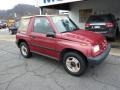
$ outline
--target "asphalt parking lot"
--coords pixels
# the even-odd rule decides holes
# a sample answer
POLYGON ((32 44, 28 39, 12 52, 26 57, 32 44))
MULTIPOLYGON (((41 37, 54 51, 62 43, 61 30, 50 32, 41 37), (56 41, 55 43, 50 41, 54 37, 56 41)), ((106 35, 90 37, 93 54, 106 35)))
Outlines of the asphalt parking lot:
MULTIPOLYGON (((7 30, 0 32, 0 90, 120 90, 120 56, 114 56, 113 54, 109 55, 107 59, 101 64, 93 68, 94 67, 89 67, 87 71, 83 76, 79 77, 75 77, 68 74, 64 71, 64 68, 63 68, 61 63, 51 59, 40 56, 35 54, 34 53, 32 58, 28 59, 23 58, 20 53, 19 50, 15 44, 15 36, 13 36, 9 35, 7 30)), ((118 52, 120 52, 118 49, 117 48, 118 52)))

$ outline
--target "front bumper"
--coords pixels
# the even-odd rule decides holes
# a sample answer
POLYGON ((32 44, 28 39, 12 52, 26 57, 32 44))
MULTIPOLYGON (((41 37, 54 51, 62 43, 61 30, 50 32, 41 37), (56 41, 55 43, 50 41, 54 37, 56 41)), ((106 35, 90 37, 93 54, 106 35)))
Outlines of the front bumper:
POLYGON ((94 57, 89 57, 87 58, 89 63, 89 64, 96 65, 94 64, 99 64, 106 59, 107 55, 108 56, 111 49, 111 46, 109 44, 107 48, 101 55, 94 57))

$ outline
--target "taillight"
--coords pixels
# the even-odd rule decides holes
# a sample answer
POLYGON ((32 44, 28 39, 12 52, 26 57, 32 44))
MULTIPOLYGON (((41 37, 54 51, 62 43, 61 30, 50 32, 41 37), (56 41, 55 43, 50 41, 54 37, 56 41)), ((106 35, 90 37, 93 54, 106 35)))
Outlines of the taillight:
POLYGON ((90 27, 90 23, 86 23, 85 26, 86 27, 90 27))
POLYGON ((114 24, 110 22, 107 22, 106 25, 106 27, 110 28, 114 27, 114 24))

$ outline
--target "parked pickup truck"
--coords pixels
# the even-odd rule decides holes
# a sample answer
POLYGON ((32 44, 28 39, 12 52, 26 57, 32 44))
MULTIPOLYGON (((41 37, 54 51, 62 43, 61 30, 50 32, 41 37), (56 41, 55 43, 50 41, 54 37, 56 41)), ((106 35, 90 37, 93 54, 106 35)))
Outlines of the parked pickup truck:
POLYGON ((35 16, 25 17, 21 18, 21 22, 19 28, 19 29, 16 35, 16 41, 17 45, 20 49, 20 51, 23 57, 28 58, 32 56, 32 53, 36 53, 42 55, 52 58, 56 60, 62 61, 65 69, 68 73, 75 76, 79 76, 83 74, 86 70, 88 65, 93 64, 91 65, 96 65, 101 63, 108 55, 110 51, 111 47, 110 46, 107 42, 105 38, 100 34, 99 34, 89 31, 82 30, 77 27, 77 26, 69 17, 65 16, 56 16, 42 15, 40 16, 35 16))

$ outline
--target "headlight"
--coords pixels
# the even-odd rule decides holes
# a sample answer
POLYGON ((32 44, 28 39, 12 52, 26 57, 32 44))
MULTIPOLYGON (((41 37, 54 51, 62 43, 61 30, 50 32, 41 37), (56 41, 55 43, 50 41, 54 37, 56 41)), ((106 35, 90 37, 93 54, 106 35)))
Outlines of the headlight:
POLYGON ((96 53, 99 51, 100 51, 100 49, 99 45, 95 45, 93 48, 93 52, 96 53))

